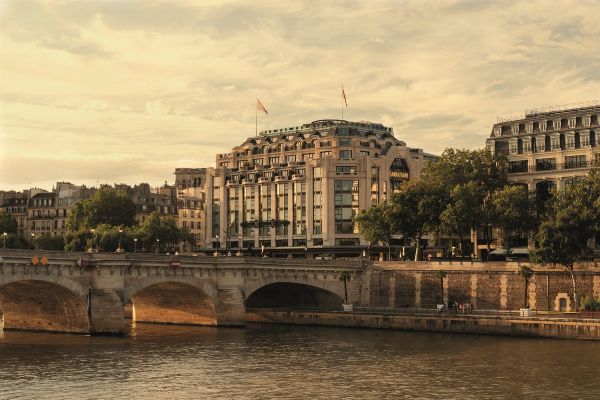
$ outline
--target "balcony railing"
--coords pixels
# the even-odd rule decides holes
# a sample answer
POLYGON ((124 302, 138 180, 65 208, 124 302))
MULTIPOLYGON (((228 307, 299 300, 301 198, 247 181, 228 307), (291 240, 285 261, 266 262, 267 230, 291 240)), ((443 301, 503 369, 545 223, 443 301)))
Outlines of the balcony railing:
POLYGON ((556 164, 541 164, 529 166, 518 166, 511 168, 509 167, 508 173, 511 174, 527 173, 534 172, 543 172, 560 170, 586 169, 591 167, 592 162, 588 161, 581 162, 575 162, 556 164))

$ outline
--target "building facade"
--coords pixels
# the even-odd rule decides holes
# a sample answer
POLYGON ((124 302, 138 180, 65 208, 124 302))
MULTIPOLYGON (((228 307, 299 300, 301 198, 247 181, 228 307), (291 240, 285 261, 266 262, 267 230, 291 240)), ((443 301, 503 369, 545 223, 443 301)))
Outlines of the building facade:
POLYGON ((572 108, 564 107, 551 110, 531 110, 521 117, 510 119, 494 124, 490 137, 486 143, 488 149, 494 153, 504 154, 508 159, 510 181, 528 186, 530 191, 534 191, 541 197, 548 196, 553 190, 562 190, 588 174, 590 167, 597 158, 600 150, 598 145, 600 128, 599 123, 600 103, 596 102, 572 108))
POLYGON ((206 179, 206 247, 231 251, 242 248, 246 251, 277 256, 319 257, 340 256, 357 256, 369 243, 360 236, 354 220, 360 211, 385 200, 407 180, 418 177, 426 161, 436 158, 418 149, 412 149, 395 137, 392 129, 377 123, 336 120, 320 120, 299 126, 265 131, 237 146, 229 153, 216 155, 216 168, 208 169, 206 179))

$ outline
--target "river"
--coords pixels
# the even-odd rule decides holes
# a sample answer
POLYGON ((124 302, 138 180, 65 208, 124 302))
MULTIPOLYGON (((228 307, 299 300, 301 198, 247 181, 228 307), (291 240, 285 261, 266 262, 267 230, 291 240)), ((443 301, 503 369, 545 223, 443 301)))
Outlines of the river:
POLYGON ((266 399, 270 398, 309 399, 379 399, 383 398, 406 399, 428 398, 449 399, 550 398, 559 395, 564 399, 600 399, 600 378, 598 374, 600 342, 397 331, 298 326, 252 325, 244 329, 185 327, 138 324, 127 338, 94 337, 9 331, 0 332, 0 399, 205 399, 266 399))

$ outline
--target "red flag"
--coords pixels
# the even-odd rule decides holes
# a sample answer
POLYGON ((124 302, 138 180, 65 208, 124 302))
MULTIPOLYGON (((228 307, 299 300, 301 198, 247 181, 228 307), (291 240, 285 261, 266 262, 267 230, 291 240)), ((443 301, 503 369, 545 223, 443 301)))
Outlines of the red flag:
POLYGON ((258 98, 257 99, 257 103, 256 108, 257 106, 257 111, 262 111, 266 113, 268 116, 268 113, 266 109, 258 98))
POLYGON ((347 108, 348 106, 347 101, 345 93, 343 86, 342 84, 342 95, 344 102, 346 106, 347 108))

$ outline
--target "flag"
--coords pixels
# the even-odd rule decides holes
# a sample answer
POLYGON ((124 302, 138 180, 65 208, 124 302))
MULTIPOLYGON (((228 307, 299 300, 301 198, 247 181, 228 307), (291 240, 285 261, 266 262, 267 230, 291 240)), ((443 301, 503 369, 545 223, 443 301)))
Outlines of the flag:
POLYGON ((342 84, 342 96, 346 107, 348 107, 347 101, 345 93, 343 86, 342 84))
POLYGON ((268 116, 268 113, 266 109, 258 98, 257 97, 257 101, 256 108, 257 106, 257 111, 262 111, 266 113, 268 116))

